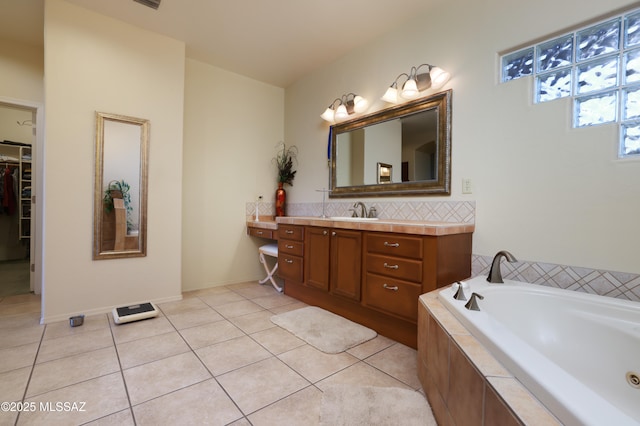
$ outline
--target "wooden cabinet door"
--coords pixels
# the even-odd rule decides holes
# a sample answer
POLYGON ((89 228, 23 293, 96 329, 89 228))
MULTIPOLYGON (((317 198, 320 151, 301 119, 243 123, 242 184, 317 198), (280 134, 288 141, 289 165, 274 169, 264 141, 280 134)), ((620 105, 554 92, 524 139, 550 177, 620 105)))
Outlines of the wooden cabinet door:
POLYGON ((361 297, 362 257, 362 233, 359 231, 352 231, 340 229, 331 229, 331 259, 330 268, 331 284, 330 289, 331 293, 359 301, 361 297))
POLYGON ((330 247, 330 232, 329 228, 315 227, 306 227, 305 232, 305 252, 304 256, 305 262, 305 284, 311 287, 317 288, 322 290, 329 291, 330 247))

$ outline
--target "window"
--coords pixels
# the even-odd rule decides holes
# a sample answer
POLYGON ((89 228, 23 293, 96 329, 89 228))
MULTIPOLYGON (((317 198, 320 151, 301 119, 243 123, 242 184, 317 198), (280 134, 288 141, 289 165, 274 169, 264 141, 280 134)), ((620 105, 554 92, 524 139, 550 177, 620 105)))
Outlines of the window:
POLYGON ((608 123, 619 123, 620 131, 619 158, 640 157, 640 10, 636 10, 608 20, 514 52, 509 52, 501 57, 501 82, 506 82, 526 76, 532 76, 534 83, 534 102, 541 103, 571 96, 573 103, 573 127, 582 127, 608 123))

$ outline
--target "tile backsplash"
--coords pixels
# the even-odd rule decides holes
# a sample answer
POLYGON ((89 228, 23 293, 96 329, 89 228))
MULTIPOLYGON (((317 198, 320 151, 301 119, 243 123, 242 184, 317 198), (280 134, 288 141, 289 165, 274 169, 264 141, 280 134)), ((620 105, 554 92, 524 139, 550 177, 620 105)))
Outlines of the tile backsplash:
MULTIPOLYGON (((640 301, 640 274, 635 274, 529 261, 521 261, 513 264, 502 262, 503 277, 509 279, 600 295, 636 301, 640 301)), ((376 207, 377 216, 383 219, 392 219, 475 223, 475 201, 366 201, 367 208, 376 207)), ((287 208, 287 216, 322 216, 323 212, 322 203, 288 203, 287 208)), ((351 216, 354 200, 350 201, 329 201, 324 204, 324 216, 351 216)), ((472 276, 488 274, 493 256, 472 254, 472 276)), ((259 215, 274 215, 275 209, 274 202, 260 202, 259 215)), ((246 203, 246 216, 255 216, 255 203, 246 203)))

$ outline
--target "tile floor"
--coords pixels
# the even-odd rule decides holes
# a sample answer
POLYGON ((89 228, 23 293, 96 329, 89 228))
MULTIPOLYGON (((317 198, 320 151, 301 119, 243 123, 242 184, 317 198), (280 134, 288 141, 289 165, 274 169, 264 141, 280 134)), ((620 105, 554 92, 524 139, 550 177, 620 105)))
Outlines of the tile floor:
POLYGON ((85 318, 84 326, 71 328, 67 321, 39 326, 39 298, 31 294, 0 299, 0 401, 23 401, 22 409, 36 409, 20 413, 1 410, 0 425, 56 424, 129 425, 193 424, 222 425, 318 425, 323 388, 335 383, 408 388, 422 392, 417 375, 415 350, 381 336, 340 354, 330 355, 317 350, 269 321, 272 315, 307 305, 277 292, 271 287, 252 282, 185 293, 183 300, 159 305, 162 312, 158 318, 116 326, 109 313, 85 318))

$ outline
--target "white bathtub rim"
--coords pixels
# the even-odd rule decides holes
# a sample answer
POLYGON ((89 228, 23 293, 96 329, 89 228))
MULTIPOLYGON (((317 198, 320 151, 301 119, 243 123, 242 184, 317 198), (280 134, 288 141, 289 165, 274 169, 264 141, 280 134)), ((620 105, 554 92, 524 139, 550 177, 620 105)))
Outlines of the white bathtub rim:
MULTIPOLYGON (((604 424, 627 425, 638 425, 639 423, 583 384, 519 337, 505 326, 494 320, 483 311, 471 311, 464 308, 466 302, 453 300, 454 289, 450 287, 439 292, 439 299, 479 342, 485 346, 527 389, 561 421, 567 425, 576 424, 599 426, 604 424), (502 342, 511 342, 505 347, 500 347, 491 340, 502 342), (530 367, 535 365, 536 375, 530 373, 530 367), (487 331, 486 335, 480 328, 487 331)), ((486 277, 477 277, 468 281, 470 288, 466 292, 468 298, 474 291, 479 293, 497 285, 486 283, 486 277)), ((500 285, 530 286, 534 290, 544 291, 548 288, 537 285, 505 280, 505 284, 500 285)), ((575 296, 593 296, 579 293, 575 296)), ((566 291, 557 289, 549 288, 549 290, 566 291)))

